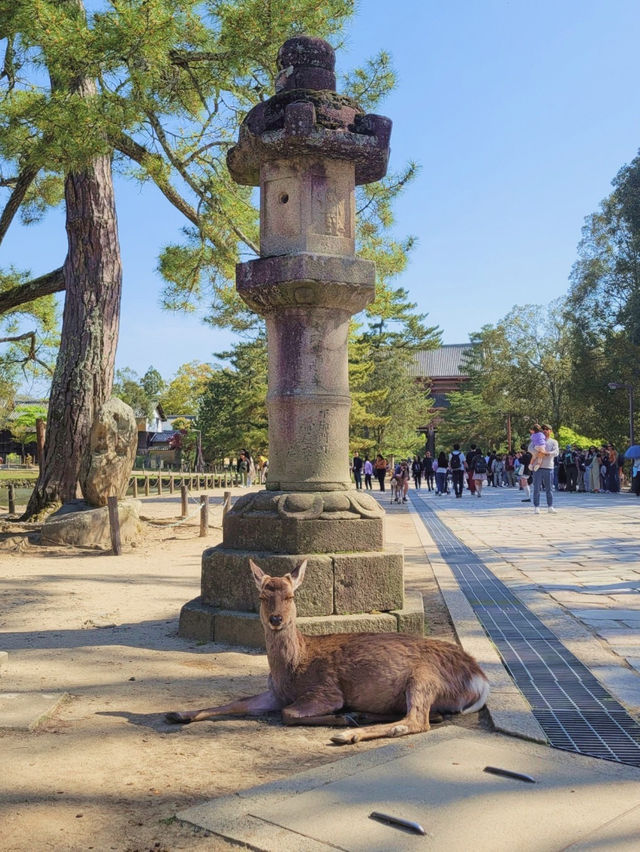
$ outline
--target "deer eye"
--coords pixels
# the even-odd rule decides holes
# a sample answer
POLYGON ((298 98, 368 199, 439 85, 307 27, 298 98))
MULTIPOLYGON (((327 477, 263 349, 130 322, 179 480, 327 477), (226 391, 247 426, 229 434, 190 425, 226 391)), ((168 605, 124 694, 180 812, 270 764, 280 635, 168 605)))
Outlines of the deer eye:
POLYGON ((294 600, 294 596, 292 595, 288 595, 290 596, 285 596, 284 599, 286 601, 290 601, 294 600))

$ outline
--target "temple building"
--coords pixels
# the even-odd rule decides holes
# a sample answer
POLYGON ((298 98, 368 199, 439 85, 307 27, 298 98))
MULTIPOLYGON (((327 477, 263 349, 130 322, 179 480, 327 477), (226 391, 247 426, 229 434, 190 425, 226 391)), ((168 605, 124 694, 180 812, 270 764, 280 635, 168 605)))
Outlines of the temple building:
POLYGON ((409 368, 410 373, 428 392, 436 409, 434 417, 431 422, 421 427, 419 431, 424 432, 426 439, 426 448, 434 455, 435 447, 435 434, 439 420, 439 412, 448 407, 447 395, 453 392, 461 390, 468 377, 463 370, 464 354, 471 348, 470 343, 464 344, 447 344, 436 349, 419 351, 415 355, 414 363, 409 368))

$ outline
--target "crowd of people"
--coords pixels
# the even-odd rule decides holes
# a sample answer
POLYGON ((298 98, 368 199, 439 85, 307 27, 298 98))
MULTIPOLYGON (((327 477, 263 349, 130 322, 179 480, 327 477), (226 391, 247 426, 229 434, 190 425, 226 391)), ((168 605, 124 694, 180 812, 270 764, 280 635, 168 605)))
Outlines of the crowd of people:
MULTIPOLYGON (((522 444, 519 450, 505 453, 493 452, 485 453, 473 443, 465 453, 457 442, 449 452, 440 451, 434 459, 430 452, 390 464, 380 453, 373 460, 355 453, 351 467, 356 487, 371 490, 373 479, 377 479, 380 491, 385 491, 387 482, 399 485, 404 503, 411 478, 416 489, 424 487, 439 497, 452 494, 461 499, 466 488, 471 496, 480 498, 484 487, 519 489, 522 502, 533 502, 535 511, 539 511, 540 493, 545 492, 548 510, 554 513, 552 492, 569 492, 617 493, 625 481, 624 456, 612 443, 582 449, 570 445, 560 448, 548 424, 533 424, 530 430, 530 441, 522 444)), ((635 459, 629 474, 632 490, 640 497, 640 459, 635 459)))

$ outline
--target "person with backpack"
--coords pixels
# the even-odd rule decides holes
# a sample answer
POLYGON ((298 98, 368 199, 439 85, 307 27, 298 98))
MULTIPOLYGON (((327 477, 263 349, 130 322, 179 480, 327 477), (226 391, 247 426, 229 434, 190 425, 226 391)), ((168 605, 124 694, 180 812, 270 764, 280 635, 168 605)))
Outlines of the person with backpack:
POLYGON ((562 456, 562 461, 564 466, 566 479, 566 492, 575 492, 577 487, 578 475, 578 468, 576 456, 571 445, 568 445, 565 450, 562 456))
POLYGON ((472 461, 473 478, 475 487, 475 492, 479 498, 481 497, 483 484, 487 476, 487 462, 481 450, 477 449, 472 461))
POLYGON ((454 492, 456 498, 462 497, 464 486, 464 475, 466 463, 465 458, 460 449, 459 443, 455 443, 452 451, 449 456, 449 461, 448 465, 451 471, 454 492))

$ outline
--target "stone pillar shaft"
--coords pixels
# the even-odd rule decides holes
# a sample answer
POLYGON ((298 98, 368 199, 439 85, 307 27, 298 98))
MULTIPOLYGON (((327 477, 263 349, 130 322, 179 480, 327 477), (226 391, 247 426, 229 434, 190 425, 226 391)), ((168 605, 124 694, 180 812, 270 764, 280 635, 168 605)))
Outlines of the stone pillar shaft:
POLYGON ((270 457, 269 488, 286 491, 346 490, 350 485, 348 470, 348 432, 350 404, 346 354, 350 314, 321 307, 309 309, 293 308, 267 317, 267 327, 269 354, 269 371, 267 404, 269 417, 269 451, 270 457))

